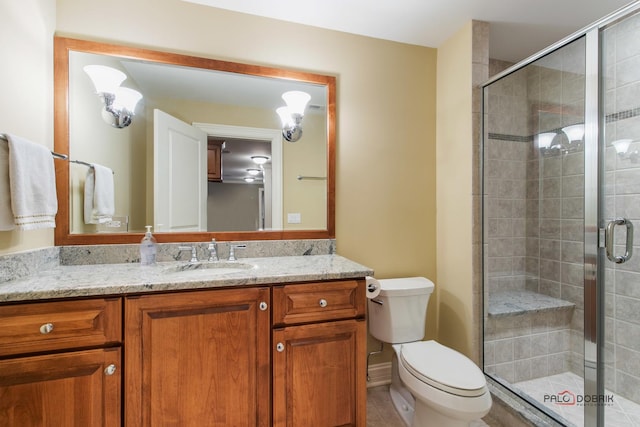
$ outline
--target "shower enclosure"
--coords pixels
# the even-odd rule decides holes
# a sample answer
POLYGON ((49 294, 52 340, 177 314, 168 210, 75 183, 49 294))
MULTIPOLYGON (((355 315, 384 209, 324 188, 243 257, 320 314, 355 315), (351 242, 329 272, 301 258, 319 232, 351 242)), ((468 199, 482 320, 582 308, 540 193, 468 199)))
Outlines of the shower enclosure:
POLYGON ((633 225, 640 227, 640 5, 633 4, 498 75, 483 86, 483 270, 484 292, 484 372, 494 380, 562 424, 581 426, 640 426, 640 253, 633 245, 633 225))

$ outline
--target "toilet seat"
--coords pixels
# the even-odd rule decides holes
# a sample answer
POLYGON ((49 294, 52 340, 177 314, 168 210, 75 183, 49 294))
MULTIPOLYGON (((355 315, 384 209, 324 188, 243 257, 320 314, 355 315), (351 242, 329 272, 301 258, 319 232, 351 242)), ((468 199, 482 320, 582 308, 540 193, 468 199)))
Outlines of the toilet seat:
POLYGON ((439 390, 459 396, 468 397, 480 396, 486 392, 486 381, 483 373, 470 359, 456 351, 431 340, 402 344, 399 358, 404 367, 417 379, 439 390))

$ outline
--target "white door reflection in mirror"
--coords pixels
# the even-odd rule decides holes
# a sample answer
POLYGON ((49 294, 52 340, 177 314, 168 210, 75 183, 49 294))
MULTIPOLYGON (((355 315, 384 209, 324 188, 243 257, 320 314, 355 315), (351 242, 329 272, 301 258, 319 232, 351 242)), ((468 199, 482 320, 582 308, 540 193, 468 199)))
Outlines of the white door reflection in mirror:
POLYGON ((178 119, 158 109, 154 109, 154 230, 159 232, 172 231, 207 231, 206 205, 207 193, 207 136, 205 132, 178 119))
MULTIPOLYGON (((276 129, 228 125, 212 123, 202 123, 194 122, 193 126, 198 128, 205 132, 208 136, 230 140, 256 141, 267 147, 267 152, 258 151, 254 154, 267 155, 269 159, 267 164, 259 166, 262 170, 262 187, 264 191, 263 195, 257 195, 265 199, 262 207, 258 206, 257 209, 265 209, 262 213, 258 212, 258 216, 265 219, 254 225, 253 230, 283 230, 283 141, 281 129, 276 129)), ((232 215, 227 214, 226 218, 217 218, 221 223, 212 222, 210 231, 240 231, 234 225, 235 220, 232 215)), ((209 203, 216 203, 212 198, 209 193, 209 203)), ((227 167, 223 164, 223 170, 228 171, 227 167)), ((232 181, 225 177, 225 183, 232 181)), ((233 211, 236 207, 232 206, 229 208, 233 211)), ((259 167, 256 165, 249 165, 249 167, 259 167)), ((218 184, 222 187, 227 184, 218 184)), ((223 172, 226 177, 228 172, 223 172)), ((251 154, 247 154, 248 159, 251 154)))

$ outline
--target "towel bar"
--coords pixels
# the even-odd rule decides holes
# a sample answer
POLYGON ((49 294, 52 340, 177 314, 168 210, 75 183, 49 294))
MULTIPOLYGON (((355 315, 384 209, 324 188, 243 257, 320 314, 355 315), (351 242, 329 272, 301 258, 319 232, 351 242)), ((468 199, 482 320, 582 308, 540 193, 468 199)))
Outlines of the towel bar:
POLYGON ((298 175, 297 178, 299 180, 326 180, 326 177, 308 176, 304 176, 298 175))
MULTIPOLYGON (((52 156, 55 158, 61 159, 65 160, 68 159, 68 156, 64 154, 57 153, 53 151, 51 151, 52 156)), ((0 134, 0 140, 2 140, 6 142, 8 142, 8 140, 5 134, 0 134)))

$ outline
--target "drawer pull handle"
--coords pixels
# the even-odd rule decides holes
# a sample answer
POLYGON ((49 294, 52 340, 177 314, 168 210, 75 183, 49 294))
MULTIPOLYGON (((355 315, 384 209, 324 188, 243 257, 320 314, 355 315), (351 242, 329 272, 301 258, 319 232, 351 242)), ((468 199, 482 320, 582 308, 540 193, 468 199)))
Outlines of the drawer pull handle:
POLYGON ((116 371, 116 366, 113 364, 111 364, 107 366, 104 371, 105 373, 105 375, 109 376, 113 375, 116 371))
POLYGON ((264 302, 260 302, 259 307, 260 310, 263 311, 267 310, 268 306, 268 304, 267 303, 263 301, 264 302))
POLYGON ((326 308, 328 304, 326 300, 324 299, 320 299, 319 302, 320 307, 324 308, 325 306, 326 308))
POLYGON ((52 332, 54 328, 54 325, 51 323, 46 323, 41 326, 39 330, 40 330, 40 333, 44 335, 48 334, 52 332))
POLYGON ((277 343, 276 348, 278 352, 283 352, 285 347, 283 343, 277 343))

